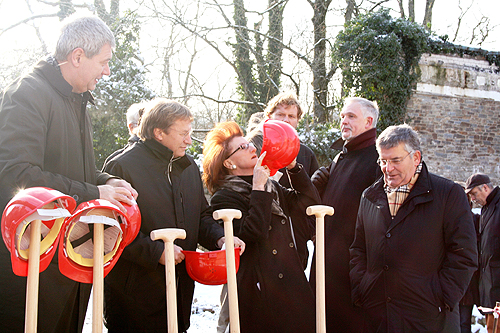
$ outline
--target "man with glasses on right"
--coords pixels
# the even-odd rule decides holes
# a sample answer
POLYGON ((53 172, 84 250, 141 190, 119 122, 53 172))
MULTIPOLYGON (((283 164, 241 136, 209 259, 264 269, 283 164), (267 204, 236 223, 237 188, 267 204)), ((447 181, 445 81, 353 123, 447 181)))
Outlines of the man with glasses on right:
POLYGON ((430 173, 423 161, 418 134, 409 126, 405 124, 386 128, 377 139, 376 146, 379 156, 378 160, 383 176, 363 192, 359 208, 354 241, 350 248, 351 258, 351 271, 352 297, 354 304, 362 307, 364 332, 460 332, 459 323, 458 303, 464 294, 477 265, 476 235, 467 198, 462 188, 454 182, 430 173))

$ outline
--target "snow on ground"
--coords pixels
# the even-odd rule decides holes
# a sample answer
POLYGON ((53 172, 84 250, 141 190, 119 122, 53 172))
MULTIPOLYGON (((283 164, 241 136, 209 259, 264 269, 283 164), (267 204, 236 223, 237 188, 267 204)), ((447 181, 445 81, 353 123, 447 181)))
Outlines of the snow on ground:
MULTIPOLYGON (((210 286, 196 283, 192 307, 191 326, 188 330, 188 333, 199 333, 216 332, 217 322, 220 309, 220 296, 222 285, 210 286)), ((92 294, 89 303, 84 326, 83 333, 92 333, 92 294)), ((107 329, 104 327, 102 332, 106 333, 107 329)))

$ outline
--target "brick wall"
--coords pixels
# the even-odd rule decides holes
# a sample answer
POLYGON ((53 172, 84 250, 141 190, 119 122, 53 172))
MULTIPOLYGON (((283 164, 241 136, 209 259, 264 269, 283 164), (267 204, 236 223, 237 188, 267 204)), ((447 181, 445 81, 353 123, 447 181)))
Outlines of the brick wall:
POLYGON ((432 172, 453 180, 465 181, 471 173, 482 172, 488 174, 495 185, 500 185, 500 75, 495 73, 495 67, 489 65, 485 60, 437 55, 426 55, 421 61, 422 78, 408 105, 409 123, 420 133, 424 159, 432 172))

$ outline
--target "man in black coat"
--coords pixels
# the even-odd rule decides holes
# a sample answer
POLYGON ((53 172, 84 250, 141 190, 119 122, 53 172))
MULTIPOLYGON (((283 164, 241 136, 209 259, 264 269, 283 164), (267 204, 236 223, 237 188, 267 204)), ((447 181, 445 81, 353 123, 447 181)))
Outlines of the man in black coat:
MULTIPOLYGON (((322 204, 332 206, 335 210, 334 216, 325 216, 325 253, 326 299, 326 320, 328 332, 359 332, 361 320, 361 312, 352 305, 349 275, 349 248, 353 240, 357 213, 362 192, 376 180, 381 173, 376 161, 378 157, 375 147, 376 133, 376 125, 378 118, 378 108, 376 103, 362 98, 348 98, 340 114, 342 137, 333 143, 331 148, 341 151, 327 168, 322 167, 313 175, 312 180, 318 189, 322 198, 322 204)), ((310 283, 314 286, 316 282, 315 263, 314 258, 312 263, 310 283)))
MULTIPOLYGON (((499 241, 500 229, 500 191, 498 186, 494 187, 487 175, 478 173, 470 176, 466 183, 466 191, 473 201, 482 206, 479 227, 479 283, 480 305, 485 307, 494 308, 496 302, 500 300, 500 245, 499 241)), ((486 314, 487 326, 493 332, 493 314, 486 314)))
MULTIPOLYGON (((275 96, 269 101, 264 113, 265 119, 270 119, 283 121, 289 124, 296 129, 303 113, 302 109, 295 93, 291 92, 284 92, 275 96)), ((293 209, 291 216, 293 227, 294 236, 296 241, 298 253, 304 268, 306 268, 309 254, 307 246, 307 241, 313 237, 314 233, 314 220, 307 217, 306 213, 297 209, 293 209), (308 220, 311 223, 303 223, 308 220)), ((301 143, 299 152, 297 156, 296 161, 302 165, 307 174, 311 177, 319 167, 317 159, 313 151, 305 144, 301 143)), ((292 188, 289 175, 285 167, 279 170, 282 174, 279 180, 280 184, 287 188, 292 188)))
MULTIPOLYGON (((210 250, 220 249, 225 241, 223 228, 211 217, 212 212, 205 198, 199 169, 192 157, 186 154, 187 147, 191 144, 192 116, 187 107, 174 101, 158 98, 149 103, 145 110, 141 120, 138 134, 141 140, 107 162, 104 169, 111 174, 119 176, 128 181, 137 189, 139 196, 137 202, 141 211, 142 218, 140 231, 135 240, 125 248, 114 268, 105 278, 105 316, 108 332, 167 332, 167 323, 165 261, 164 245, 162 241, 151 241, 150 232, 157 229, 170 228, 178 228, 186 230, 186 239, 174 241, 176 269, 177 307, 179 332, 184 332, 189 328, 194 282, 187 273, 182 250, 195 251, 198 243, 210 250)), ((244 243, 235 236, 235 245, 244 247, 244 243)))
POLYGON ((408 125, 386 127, 377 140, 377 150, 379 154, 379 164, 384 175, 363 192, 359 208, 354 241, 350 249, 351 257, 351 271, 352 299, 364 315, 363 332, 460 332, 458 304, 465 292, 477 265, 477 247, 475 230, 467 198, 461 186, 449 180, 430 173, 422 159, 420 143, 417 133, 408 125))
MULTIPOLYGON (((51 188, 71 196, 79 203, 99 198, 106 199, 124 210, 120 202, 131 204, 138 193, 126 182, 96 170, 93 149, 92 129, 89 115, 86 110, 87 102, 94 103, 91 93, 102 76, 110 74, 109 63, 115 43, 113 34, 103 21, 96 17, 83 17, 68 22, 62 29, 54 55, 45 60, 40 61, 30 73, 16 80, 5 89, 0 96, 0 212, 20 188, 39 186, 51 188)), ((39 277, 38 332, 80 332, 83 327, 91 286, 68 279, 59 272, 56 255, 50 265, 39 277)), ((0 332, 22 332, 24 327, 26 279, 13 274, 9 252, 2 241, 0 247, 0 332)))

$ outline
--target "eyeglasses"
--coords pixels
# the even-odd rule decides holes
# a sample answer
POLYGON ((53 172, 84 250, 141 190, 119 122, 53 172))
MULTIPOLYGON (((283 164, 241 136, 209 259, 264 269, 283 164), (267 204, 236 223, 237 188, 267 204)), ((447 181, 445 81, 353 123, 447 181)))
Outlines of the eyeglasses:
POLYGON ((389 163, 393 165, 393 166, 397 166, 402 163, 403 160, 405 159, 414 152, 412 151, 413 152, 409 152, 405 157, 401 158, 397 158, 388 160, 378 158, 377 163, 380 165, 378 166, 384 167, 388 165, 389 163))
MULTIPOLYGON (((184 140, 188 137, 190 137, 193 132, 193 129, 191 129, 188 131, 180 131, 174 128, 170 128, 170 130, 173 130, 177 132, 184 140)), ((167 133, 167 131, 164 132, 167 133)))
POLYGON ((240 145, 228 156, 225 158, 227 159, 233 155, 240 150, 245 150, 251 147, 255 148, 253 144, 254 143, 245 143, 240 145))

